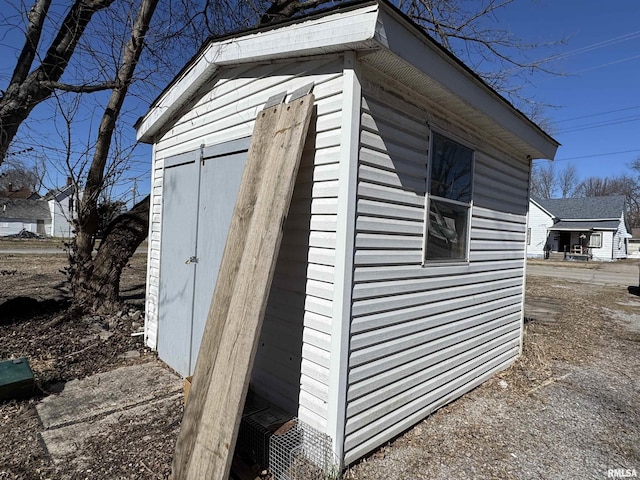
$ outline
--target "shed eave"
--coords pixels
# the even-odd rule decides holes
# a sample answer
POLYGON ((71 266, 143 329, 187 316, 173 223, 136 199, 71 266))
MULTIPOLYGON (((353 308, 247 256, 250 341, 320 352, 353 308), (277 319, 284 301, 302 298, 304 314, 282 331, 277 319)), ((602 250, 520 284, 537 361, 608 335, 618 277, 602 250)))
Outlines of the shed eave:
POLYGON ((286 26, 262 31, 248 32, 240 36, 227 38, 220 41, 212 41, 189 64, 152 105, 148 113, 136 123, 137 140, 144 143, 152 143, 157 135, 182 109, 199 89, 213 78, 219 68, 228 65, 328 54, 351 50, 357 51, 378 48, 378 44, 374 39, 379 9, 379 4, 371 4, 358 9, 335 13, 286 26))
POLYGON ((429 91, 428 84, 437 85, 440 101, 460 116, 476 124, 481 130, 506 142, 526 157, 533 159, 553 159, 559 144, 482 80, 479 76, 439 45, 401 12, 385 1, 375 1, 344 10, 339 10, 263 30, 254 30, 211 42, 196 56, 152 105, 149 112, 137 122, 137 140, 150 144, 166 129, 205 84, 213 79, 219 68, 224 66, 337 53, 345 51, 369 51, 375 54, 361 57, 375 68, 394 74, 402 82, 401 74, 393 67, 400 62, 424 79, 425 92, 429 91))
POLYGON ((422 31, 399 11, 385 2, 381 7, 375 39, 395 55, 414 67, 422 73, 448 90, 453 96, 461 100, 470 111, 478 112, 488 122, 511 134, 513 138, 519 139, 527 145, 527 154, 532 159, 553 159, 560 144, 489 86, 476 74, 422 31))

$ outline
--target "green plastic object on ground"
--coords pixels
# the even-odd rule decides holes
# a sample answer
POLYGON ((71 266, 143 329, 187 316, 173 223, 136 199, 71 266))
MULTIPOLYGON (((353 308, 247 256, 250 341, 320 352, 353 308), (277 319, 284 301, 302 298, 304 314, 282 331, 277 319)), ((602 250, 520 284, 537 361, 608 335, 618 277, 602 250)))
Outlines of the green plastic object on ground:
POLYGON ((34 390, 34 378, 33 373, 26 358, 18 358, 0 362, 0 401, 11 399, 28 397, 32 395, 34 390))

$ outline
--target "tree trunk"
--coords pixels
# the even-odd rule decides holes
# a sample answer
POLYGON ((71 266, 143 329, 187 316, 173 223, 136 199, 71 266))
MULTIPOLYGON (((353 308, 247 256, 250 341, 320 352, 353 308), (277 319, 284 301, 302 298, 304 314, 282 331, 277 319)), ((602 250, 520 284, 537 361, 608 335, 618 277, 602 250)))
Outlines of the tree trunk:
POLYGON ((73 308, 77 311, 90 311, 98 313, 113 311, 120 306, 119 292, 120 278, 123 269, 136 250, 147 236, 149 221, 150 200, 148 196, 129 211, 118 216, 109 224, 104 237, 95 257, 91 263, 92 267, 89 279, 76 289, 73 301, 73 308))
POLYGON ((95 12, 109 6, 115 0, 76 0, 68 12, 56 36, 39 66, 29 74, 25 74, 31 66, 37 49, 33 42, 39 41, 42 29, 49 6, 47 2, 37 2, 30 16, 30 23, 24 47, 6 91, 0 97, 0 166, 3 161, 8 149, 20 126, 36 106, 49 97, 53 91, 51 83, 58 81, 64 72, 87 25, 95 12))
MULTIPOLYGON (((104 187, 104 174, 115 127, 142 51, 144 46, 144 39, 159 0, 143 0, 139 10, 123 55, 122 63, 116 77, 116 86, 113 90, 103 115, 98 131, 98 137, 79 208, 75 225, 76 235, 70 253, 70 282, 76 308, 88 307, 84 292, 88 289, 92 292, 93 276, 106 277, 109 263, 106 259, 92 258, 95 238, 99 225, 98 203, 99 197, 104 187), (79 294, 81 298, 75 299, 79 294)), ((126 258, 125 262, 141 242, 142 238, 126 258)), ((95 301, 101 300, 99 294, 95 301)), ((96 310, 95 304, 90 310, 96 310)))

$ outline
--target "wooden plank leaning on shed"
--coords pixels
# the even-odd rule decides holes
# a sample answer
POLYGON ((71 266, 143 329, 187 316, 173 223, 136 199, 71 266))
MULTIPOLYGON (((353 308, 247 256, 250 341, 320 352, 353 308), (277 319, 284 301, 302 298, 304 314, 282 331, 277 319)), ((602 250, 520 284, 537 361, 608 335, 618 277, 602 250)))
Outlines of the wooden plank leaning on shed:
POLYGON ((228 477, 242 412, 280 244, 283 226, 289 207, 313 107, 314 96, 309 94, 291 102, 266 109, 258 114, 235 208, 199 352, 189 398, 178 438, 172 466, 172 476, 175 480, 190 479, 224 480, 228 477))

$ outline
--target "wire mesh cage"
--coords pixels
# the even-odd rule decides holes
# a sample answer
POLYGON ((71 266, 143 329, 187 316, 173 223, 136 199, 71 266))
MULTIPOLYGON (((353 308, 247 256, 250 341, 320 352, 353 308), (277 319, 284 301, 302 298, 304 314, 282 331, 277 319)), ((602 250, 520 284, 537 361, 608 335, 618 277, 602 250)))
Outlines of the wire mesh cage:
POLYGON ((330 480, 338 478, 338 463, 332 448, 331 438, 297 419, 293 419, 273 434, 270 439, 269 452, 269 470, 274 480, 330 480))

